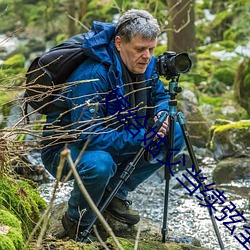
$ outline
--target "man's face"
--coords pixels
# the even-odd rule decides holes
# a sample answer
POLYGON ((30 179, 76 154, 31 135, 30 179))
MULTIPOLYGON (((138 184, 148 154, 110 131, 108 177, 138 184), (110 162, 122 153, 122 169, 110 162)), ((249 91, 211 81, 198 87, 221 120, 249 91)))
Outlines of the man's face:
POLYGON ((122 60, 130 72, 134 73, 135 74, 142 74, 145 72, 153 54, 154 48, 155 48, 157 43, 157 39, 152 40, 148 40, 144 39, 139 35, 136 35, 130 42, 126 43, 122 41, 121 37, 117 36, 115 38, 115 45, 120 54, 122 60))

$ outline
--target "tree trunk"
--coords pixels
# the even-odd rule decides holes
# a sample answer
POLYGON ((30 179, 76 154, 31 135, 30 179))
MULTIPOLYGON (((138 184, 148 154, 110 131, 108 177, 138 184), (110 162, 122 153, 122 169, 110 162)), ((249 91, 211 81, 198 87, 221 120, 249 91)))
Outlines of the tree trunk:
POLYGON ((195 26, 195 9, 194 11, 195 0, 182 0, 178 1, 174 0, 167 0, 167 3, 169 11, 168 37, 168 49, 176 52, 177 53, 185 52, 189 53, 189 54, 193 61, 197 60, 196 59, 196 49, 195 26))
POLYGON ((88 10, 87 5, 88 5, 87 0, 82 0, 80 1, 79 2, 79 7, 78 16, 79 20, 81 20, 83 16, 87 13, 87 8, 88 10))
POLYGON ((68 23, 68 32, 69 36, 72 36, 76 34, 76 22, 75 20, 77 19, 76 14, 76 5, 75 0, 69 0, 67 4, 68 14, 70 16, 68 20, 69 20, 68 23))

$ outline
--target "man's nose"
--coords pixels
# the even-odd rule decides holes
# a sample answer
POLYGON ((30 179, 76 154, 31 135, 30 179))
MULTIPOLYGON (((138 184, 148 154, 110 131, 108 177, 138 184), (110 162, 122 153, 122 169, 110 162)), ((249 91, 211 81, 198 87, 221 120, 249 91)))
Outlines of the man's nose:
POLYGON ((151 58, 151 54, 149 50, 145 50, 142 56, 144 59, 150 59, 151 58))

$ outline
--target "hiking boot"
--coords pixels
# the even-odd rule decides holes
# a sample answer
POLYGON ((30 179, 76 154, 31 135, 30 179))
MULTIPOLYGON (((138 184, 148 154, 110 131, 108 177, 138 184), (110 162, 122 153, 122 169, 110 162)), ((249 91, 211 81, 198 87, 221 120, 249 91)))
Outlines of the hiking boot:
POLYGON ((140 217, 138 213, 130 208, 131 204, 132 206, 132 201, 126 200, 122 200, 115 197, 113 199, 107 207, 105 211, 117 220, 121 222, 126 224, 131 225, 137 224, 140 220, 140 217))
POLYGON ((70 218, 68 216, 66 212, 62 218, 62 224, 66 233, 65 236, 67 236, 71 239, 76 240, 74 241, 81 242, 90 243, 98 240, 96 237, 91 234, 88 237, 84 238, 83 235, 84 230, 85 232, 86 227, 81 226, 70 218))

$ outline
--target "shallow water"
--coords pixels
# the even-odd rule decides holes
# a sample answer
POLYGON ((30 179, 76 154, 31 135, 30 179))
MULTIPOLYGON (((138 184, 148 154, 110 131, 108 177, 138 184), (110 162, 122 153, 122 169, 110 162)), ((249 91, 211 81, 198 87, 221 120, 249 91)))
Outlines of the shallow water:
MULTIPOLYGON (((169 237, 184 239, 183 235, 196 238, 200 241, 202 246, 217 250, 220 249, 207 208, 199 205, 199 201, 195 196, 199 191, 191 196, 185 188, 177 181, 177 177, 181 179, 183 174, 187 175, 186 169, 177 172, 170 182, 168 213, 168 221, 169 237)), ((214 206, 218 210, 213 214, 221 219, 223 215, 221 211, 227 204, 231 208, 230 201, 234 204, 239 212, 243 210, 246 222, 240 222, 228 224, 229 229, 222 223, 230 220, 228 216, 223 221, 216 221, 225 249, 230 250, 235 250, 250 249, 250 245, 248 242, 246 248, 238 241, 233 236, 237 235, 241 241, 245 240, 238 234, 242 232, 248 238, 248 234, 244 230, 243 225, 250 225, 250 219, 248 193, 250 193, 250 181, 231 182, 230 185, 222 185, 214 187, 223 192, 227 199, 224 204, 214 206), (231 231, 234 225, 235 229, 232 236, 231 231)), ((139 211, 141 216, 149 219, 160 228, 162 227, 162 219, 164 211, 164 204, 165 182, 160 171, 138 187, 136 192, 131 193, 129 197, 133 202, 133 208, 139 211)), ((215 162, 210 158, 205 158, 200 165, 203 175, 208 178, 206 184, 212 183, 211 178, 212 171, 215 166, 215 162)), ((57 203, 68 200, 72 186, 72 181, 60 187, 57 193, 55 202, 57 203)), ((45 184, 42 184, 39 189, 41 194, 45 200, 49 201, 53 187, 53 182, 45 184)), ((229 216, 235 215, 235 210, 230 213, 226 211, 229 216)), ((234 217, 236 221, 240 217, 234 217)))

